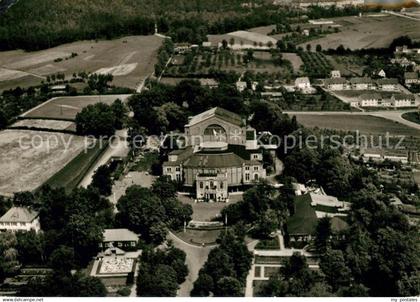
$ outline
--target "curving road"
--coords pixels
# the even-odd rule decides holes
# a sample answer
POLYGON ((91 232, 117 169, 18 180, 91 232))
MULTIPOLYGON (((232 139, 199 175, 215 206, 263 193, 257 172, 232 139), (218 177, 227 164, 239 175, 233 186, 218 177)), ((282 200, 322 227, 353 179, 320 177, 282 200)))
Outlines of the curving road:
POLYGON ((185 282, 181 284, 177 294, 178 297, 189 297, 190 293, 193 288, 193 283, 198 277, 199 271, 207 260, 208 256, 210 252, 215 246, 211 246, 201 247, 190 244, 182 240, 169 231, 167 239, 172 241, 175 247, 182 250, 186 253, 186 263, 188 267, 189 271, 188 275, 185 282))

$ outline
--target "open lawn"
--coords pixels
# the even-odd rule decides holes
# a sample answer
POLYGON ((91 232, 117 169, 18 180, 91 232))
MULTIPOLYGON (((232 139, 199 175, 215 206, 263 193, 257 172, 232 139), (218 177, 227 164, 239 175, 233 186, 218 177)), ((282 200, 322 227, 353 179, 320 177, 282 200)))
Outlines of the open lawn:
POLYGON ((401 124, 383 118, 365 115, 333 114, 335 115, 321 114, 296 114, 297 120, 306 127, 313 128, 315 127, 347 131, 354 131, 358 130, 361 134, 384 135, 388 132, 392 136, 415 136, 420 137, 420 132, 417 130, 401 124))
POLYGON ((218 237, 219 237, 221 230, 197 230, 187 229, 186 232, 181 231, 176 233, 176 236, 188 243, 193 244, 199 245, 206 244, 215 244, 218 237))
POLYGON ((157 51, 162 42, 162 38, 155 36, 130 36, 114 40, 100 41, 84 41, 67 44, 45 50, 33 52, 26 52, 19 50, 0 52, 0 90, 9 88, 16 84, 16 80, 19 80, 19 86, 24 87, 38 84, 48 75, 60 72, 65 74, 68 79, 74 74, 82 71, 104 73, 112 73, 114 77, 113 85, 132 88, 136 88, 141 81, 153 72, 157 51))
POLYGON ((40 131, 14 130, 6 130, 0 132, 0 195, 9 195, 21 191, 32 191, 36 189, 66 165, 84 149, 85 141, 83 137, 60 133, 55 133, 40 131))
POLYGON ((420 39, 420 33, 419 28, 420 22, 396 16, 384 15, 372 16, 354 17, 356 16, 347 17, 333 18, 336 24, 341 25, 339 33, 330 34, 325 37, 311 41, 303 45, 311 44, 313 50, 319 44, 325 49, 331 48, 335 49, 342 44, 346 48, 354 49, 375 48, 379 48, 388 47, 393 40, 400 36, 407 35, 414 39, 420 39))
POLYGON ((124 101, 131 95, 99 95, 97 96, 85 96, 65 97, 61 97, 53 98, 42 104, 23 114, 22 113, 22 117, 27 118, 47 119, 70 120, 74 120, 77 114, 86 106, 100 102, 110 105, 117 99, 124 101))
POLYGON ((75 158, 59 171, 50 178, 46 183, 52 187, 58 188, 59 187, 64 187, 67 192, 68 192, 77 187, 77 186, 94 163, 96 161, 106 148, 107 144, 100 145, 102 144, 97 143, 94 147, 86 150, 78 154, 75 158))

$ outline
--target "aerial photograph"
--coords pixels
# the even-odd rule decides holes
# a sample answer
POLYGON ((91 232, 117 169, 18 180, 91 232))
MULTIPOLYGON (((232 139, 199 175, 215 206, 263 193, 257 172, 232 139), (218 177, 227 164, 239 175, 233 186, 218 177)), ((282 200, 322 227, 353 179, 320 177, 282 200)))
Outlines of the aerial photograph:
POLYGON ((218 299, 234 297, 249 300, 302 298, 367 301, 374 298, 387 302, 420 302, 420 0, 0 0, 0 298, 2 302, 47 302, 65 298, 116 299, 218 299))

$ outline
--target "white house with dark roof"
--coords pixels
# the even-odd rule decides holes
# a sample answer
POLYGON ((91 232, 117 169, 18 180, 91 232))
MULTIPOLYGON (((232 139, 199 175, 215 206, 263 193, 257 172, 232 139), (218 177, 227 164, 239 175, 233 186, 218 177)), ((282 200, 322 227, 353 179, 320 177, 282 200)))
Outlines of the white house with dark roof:
POLYGON ((10 231, 14 232, 21 231, 29 231, 33 230, 38 233, 41 229, 39 218, 39 213, 35 211, 25 207, 13 207, 7 211, 0 219, 0 231, 10 231))
POLYGON ((370 78, 369 77, 359 78, 361 77, 358 77, 350 79, 350 83, 353 90, 371 90, 376 88, 375 82, 370 78))
POLYGON ((378 89, 379 89, 383 91, 394 91, 398 90, 399 81, 395 78, 382 78, 384 79, 380 79, 377 81, 378 89))
POLYGON ((100 247, 104 250, 113 247, 117 247, 121 249, 134 249, 139 241, 138 235, 131 231, 122 227, 121 229, 105 229, 103 235, 103 240, 101 244, 100 242, 100 247))
POLYGON ((238 115, 222 108, 216 107, 190 118, 184 132, 186 143, 184 148, 172 151, 168 156, 168 161, 163 164, 163 174, 170 176, 172 180, 182 183, 185 188, 196 191, 197 200, 214 201, 228 201, 229 191, 238 190, 243 186, 250 185, 259 180, 266 178, 266 171, 263 166, 262 146, 257 145, 256 130, 247 126, 245 121, 238 115))
POLYGON ((347 81, 345 78, 338 77, 338 78, 325 79, 325 86, 328 90, 335 91, 340 91, 345 90, 348 88, 347 81))

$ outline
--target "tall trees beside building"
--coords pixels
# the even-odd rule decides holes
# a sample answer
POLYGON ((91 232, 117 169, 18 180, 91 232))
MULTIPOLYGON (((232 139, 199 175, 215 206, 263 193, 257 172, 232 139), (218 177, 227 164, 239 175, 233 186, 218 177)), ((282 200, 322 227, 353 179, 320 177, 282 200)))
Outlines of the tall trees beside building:
POLYGON ((121 129, 124 123, 126 116, 126 110, 120 100, 117 100, 110 106, 101 102, 93 105, 89 105, 83 108, 76 116, 76 129, 78 134, 83 135, 92 135, 97 137, 104 136, 110 136, 114 134, 116 129, 121 129))
POLYGON ((183 283, 188 273, 188 269, 185 263, 186 258, 186 254, 169 243, 169 246, 165 249, 155 249, 157 250, 147 249, 143 250, 140 260, 139 272, 137 282, 137 296, 146 297, 172 297, 176 296, 176 292, 179 288, 179 284, 183 283))
POLYGON ((178 229, 183 226, 184 222, 188 222, 191 220, 192 210, 191 206, 183 204, 176 199, 174 187, 176 185, 167 177, 162 175, 155 183, 151 190, 137 186, 133 186, 127 189, 126 193, 118 202, 117 207, 119 212, 116 217, 117 222, 122 226, 130 229, 137 233, 140 233, 145 242, 159 244, 166 238, 167 228, 178 229))
POLYGON ((205 264, 199 273, 199 278, 195 281, 191 296, 208 296, 212 293, 217 296, 243 296, 246 277, 251 266, 252 255, 248 250, 241 237, 236 234, 231 230, 226 233, 221 235, 218 247, 212 249, 205 264))

